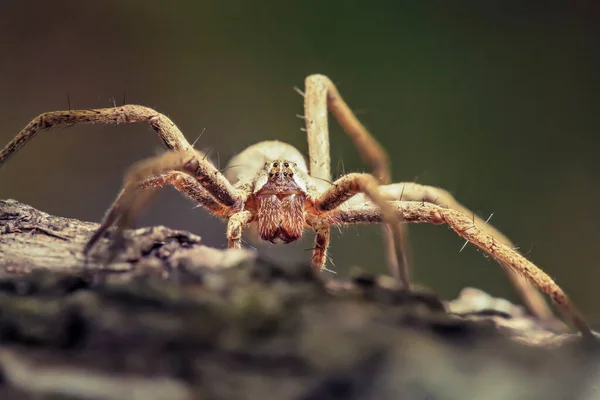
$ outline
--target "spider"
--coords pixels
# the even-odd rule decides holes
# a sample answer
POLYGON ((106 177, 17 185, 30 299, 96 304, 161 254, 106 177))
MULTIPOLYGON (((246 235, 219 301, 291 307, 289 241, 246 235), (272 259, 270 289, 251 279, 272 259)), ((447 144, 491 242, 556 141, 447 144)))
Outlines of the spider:
POLYGON ((148 189, 171 185, 211 213, 227 220, 226 234, 229 248, 241 248, 243 228, 250 227, 261 239, 275 243, 290 243, 299 239, 307 228, 314 230, 316 239, 310 264, 317 270, 322 270, 326 265, 331 226, 364 223, 384 223, 383 237, 390 268, 406 289, 411 289, 405 247, 405 222, 418 223, 447 224, 458 234, 500 263, 534 315, 545 320, 552 320, 553 314, 535 287, 548 295, 571 323, 585 338, 596 338, 574 304, 549 276, 517 252, 509 239, 456 201, 450 193, 439 188, 411 183, 391 183, 388 157, 383 148, 357 119, 330 79, 322 75, 311 75, 306 78, 304 97, 304 113, 309 151, 309 164, 295 147, 277 140, 264 141, 248 147, 232 159, 223 173, 214 166, 204 153, 196 150, 168 117, 149 108, 137 105, 126 105, 111 108, 61 111, 45 113, 32 120, 0 153, 0 166, 39 131, 78 124, 116 124, 146 122, 154 129, 169 151, 134 164, 125 175, 123 188, 83 250, 86 255, 110 227, 116 226, 109 252, 110 259, 124 246, 123 231, 131 226, 157 191, 148 189), (371 173, 350 173, 331 182, 328 122, 328 110, 334 115, 352 140, 364 161, 371 167, 371 173))

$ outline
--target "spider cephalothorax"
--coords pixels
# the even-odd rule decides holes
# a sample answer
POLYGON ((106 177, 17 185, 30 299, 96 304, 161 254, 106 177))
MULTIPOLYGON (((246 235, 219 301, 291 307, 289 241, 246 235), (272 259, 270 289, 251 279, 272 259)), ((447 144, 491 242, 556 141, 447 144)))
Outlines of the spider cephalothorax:
MULTIPOLYGON (((254 191, 251 197, 255 204, 256 210, 256 220, 258 224, 258 231, 261 238, 274 243, 282 242, 289 243, 299 239, 305 228, 306 207, 305 206, 308 196, 306 184, 302 177, 303 173, 297 170, 299 164, 281 159, 269 162, 265 162, 263 172, 256 181, 254 191)), ((246 209, 252 209, 248 202, 246 209)))
POLYGON ((228 248, 241 248, 243 228, 255 229, 259 237, 267 241, 289 243, 299 239, 306 228, 314 230, 315 238, 311 265, 320 271, 326 265, 331 226, 361 223, 384 223, 389 229, 382 230, 390 267, 406 288, 411 288, 403 244, 404 230, 402 222, 447 223, 462 237, 498 261, 516 286, 532 312, 542 319, 550 319, 554 316, 538 292, 531 286, 530 282, 550 296, 577 329, 588 338, 595 337, 577 309, 551 278, 516 251, 508 238, 457 202, 448 192, 438 188, 411 183, 391 183, 388 158, 384 149, 356 118, 331 81, 323 75, 311 75, 306 80, 304 120, 308 137, 309 168, 300 152, 291 145, 277 141, 264 141, 249 147, 233 158, 223 173, 216 168, 204 154, 194 149, 172 121, 162 114, 147 107, 132 105, 102 109, 73 110, 44 113, 33 120, 0 152, 0 166, 40 130, 76 124, 118 124, 146 122, 154 129, 169 151, 162 155, 138 162, 126 174, 122 191, 107 212, 99 229, 92 235, 84 249, 86 255, 109 228, 116 225, 109 253, 109 259, 124 245, 122 231, 133 223, 143 208, 152 198, 154 191, 148 189, 171 185, 213 214, 227 220, 228 248), (371 173, 351 173, 331 181, 327 109, 337 118, 371 169, 371 173))

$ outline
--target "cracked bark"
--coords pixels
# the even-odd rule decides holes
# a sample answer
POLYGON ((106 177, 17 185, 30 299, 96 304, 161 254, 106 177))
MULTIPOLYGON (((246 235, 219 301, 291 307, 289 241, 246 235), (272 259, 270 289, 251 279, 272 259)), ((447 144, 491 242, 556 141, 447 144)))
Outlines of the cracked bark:
POLYGON ((596 349, 583 346, 574 335, 553 333, 522 313, 522 309, 478 292, 466 291, 456 300, 445 304, 428 291, 403 292, 385 277, 358 276, 351 282, 324 282, 306 265, 291 266, 273 265, 248 250, 220 250, 204 247, 199 236, 158 226, 128 231, 129 246, 112 264, 103 265, 101 248, 86 261, 80 252, 96 224, 48 215, 14 200, 0 201, 0 398, 5 399, 49 398, 96 399, 381 399, 548 398, 599 398, 593 386, 599 377, 596 349))

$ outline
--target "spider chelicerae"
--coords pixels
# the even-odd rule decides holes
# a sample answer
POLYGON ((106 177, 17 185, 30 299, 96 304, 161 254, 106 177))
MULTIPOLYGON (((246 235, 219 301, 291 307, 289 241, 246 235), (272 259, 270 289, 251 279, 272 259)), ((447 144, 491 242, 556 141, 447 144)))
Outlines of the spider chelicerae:
POLYGON ((384 223, 383 236, 390 269, 406 289, 410 289, 409 269, 405 249, 405 223, 447 224, 459 235, 499 262, 521 295, 531 312, 541 319, 551 320, 554 316, 536 288, 547 294, 576 329, 589 339, 595 337, 576 307, 550 277, 516 251, 509 239, 459 203, 446 190, 414 183, 391 183, 388 156, 382 147, 357 119, 329 78, 322 75, 312 75, 306 78, 304 97, 304 113, 309 151, 309 164, 294 146, 275 140, 261 142, 249 147, 233 158, 223 173, 214 166, 205 154, 195 149, 171 120, 155 110, 140 105, 126 105, 110 108, 46 112, 33 120, 0 152, 0 166, 39 131, 78 124, 119 124, 145 122, 152 127, 169 151, 134 164, 125 175, 123 188, 83 250, 87 254, 108 229, 114 226, 115 230, 109 252, 109 260, 124 246, 123 231, 131 226, 157 191, 148 189, 171 185, 211 213, 228 221, 226 233, 229 248, 241 248, 242 230, 249 226, 261 239, 276 243, 290 243, 300 238, 307 228, 316 232, 311 264, 317 270, 325 269, 331 226, 366 223, 384 223), (328 123, 328 110, 333 114, 353 141, 362 158, 371 167, 371 173, 350 173, 331 181, 328 123))

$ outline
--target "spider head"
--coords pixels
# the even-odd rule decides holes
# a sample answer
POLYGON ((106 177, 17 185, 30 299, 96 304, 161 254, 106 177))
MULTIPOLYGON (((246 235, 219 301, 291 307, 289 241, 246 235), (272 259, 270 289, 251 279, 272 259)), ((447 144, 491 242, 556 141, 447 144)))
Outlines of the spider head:
POLYGON ((255 197, 257 205, 257 219, 259 235, 262 239, 275 243, 289 243, 299 239, 304 231, 306 210, 304 204, 307 195, 305 174, 296 162, 284 159, 275 159, 265 163, 261 172, 255 182, 255 197))
POLYGON ((302 171, 298 169, 298 166, 296 162, 281 159, 269 161, 265 163, 262 172, 256 182, 255 189, 255 193, 261 195, 281 195, 302 194, 306 194, 306 184, 302 176, 302 171))

